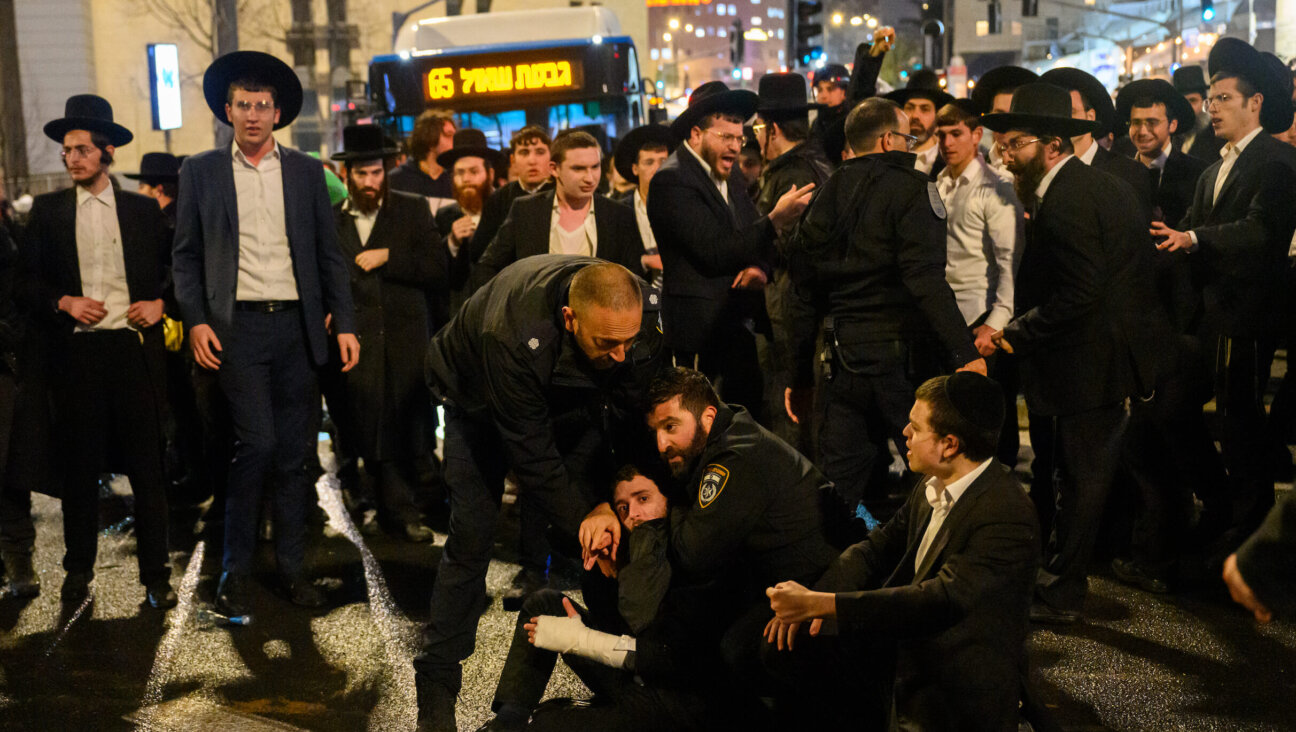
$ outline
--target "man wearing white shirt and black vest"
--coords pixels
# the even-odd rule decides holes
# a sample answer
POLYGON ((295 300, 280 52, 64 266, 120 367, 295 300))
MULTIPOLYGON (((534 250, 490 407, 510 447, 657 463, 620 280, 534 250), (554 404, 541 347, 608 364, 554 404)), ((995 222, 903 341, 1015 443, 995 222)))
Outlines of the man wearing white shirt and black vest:
POLYGON ((132 132, 114 122, 110 103, 95 95, 77 95, 67 99, 65 116, 44 126, 45 135, 62 145, 62 157, 74 187, 35 198, 24 244, 34 280, 21 289, 31 296, 30 306, 48 340, 59 434, 67 440, 63 450, 69 465, 62 494, 66 571, 61 600, 75 606, 87 597, 94 574, 98 533, 98 476, 113 466, 123 466, 134 492, 140 582, 146 586, 146 600, 154 609, 176 606, 177 599, 169 584, 167 509, 163 472, 162 413, 165 407, 165 377, 162 323, 168 224, 153 199, 113 189, 108 172, 116 149, 132 141, 132 132))
POLYGON ((225 615, 246 614, 262 491, 272 472, 276 475, 274 503, 277 568, 295 604, 320 607, 325 598, 305 575, 306 511, 311 502, 305 461, 314 444, 313 417, 320 408, 315 370, 328 361, 330 331, 336 339, 344 372, 356 366, 359 356, 350 286, 319 162, 300 152, 277 144, 271 132, 289 124, 301 108, 302 90, 296 75, 285 63, 267 54, 243 50, 217 58, 204 74, 204 95, 215 117, 234 128, 234 144, 188 157, 181 169, 179 209, 173 257, 176 292, 197 364, 217 373, 229 404, 236 440, 226 503, 223 573, 215 602, 225 615))
POLYGON ((936 177, 936 185, 948 212, 946 278, 967 324, 972 330, 978 352, 986 358, 990 376, 1003 386, 1007 416, 996 455, 1000 461, 1011 468, 1016 466, 1020 443, 1016 413, 1018 381, 1016 366, 1009 354, 997 353, 990 336, 1008 324, 1013 314, 1015 276, 1024 246, 1024 213, 1013 187, 1012 176, 992 168, 978 153, 983 130, 973 101, 964 99, 952 102, 938 110, 936 121, 940 152, 946 166, 936 177))
POLYGON ((1282 330, 1281 305, 1287 254, 1296 222, 1296 171, 1291 160, 1291 148, 1273 139, 1271 133, 1284 131, 1291 123, 1290 79, 1280 64, 1272 64, 1258 51, 1239 39, 1223 38, 1213 47, 1208 61, 1212 76, 1207 109, 1216 135, 1226 141, 1219 161, 1211 164, 1199 178, 1191 208, 1179 231, 1165 223, 1152 229, 1161 250, 1189 258, 1196 281, 1202 282, 1202 298, 1194 321, 1200 330, 1204 355, 1212 374, 1218 411, 1223 416, 1222 455, 1230 478, 1226 493, 1203 497, 1205 509, 1198 531, 1200 540, 1218 539, 1208 550, 1218 563, 1260 524, 1274 500, 1272 465, 1267 449, 1263 398, 1278 335, 1282 330))

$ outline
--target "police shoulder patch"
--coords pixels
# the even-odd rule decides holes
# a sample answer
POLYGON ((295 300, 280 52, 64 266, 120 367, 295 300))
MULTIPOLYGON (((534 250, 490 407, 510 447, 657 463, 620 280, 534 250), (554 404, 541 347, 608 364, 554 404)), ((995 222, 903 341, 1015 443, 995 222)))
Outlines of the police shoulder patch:
POLYGON ((928 181, 927 186, 928 199, 934 214, 940 219, 944 220, 947 216, 947 212, 944 206, 939 192, 935 183, 928 181))
POLYGON ((704 509, 713 503, 723 490, 729 476, 729 470, 720 464, 711 464, 707 466, 699 485, 698 495, 699 507, 704 509))

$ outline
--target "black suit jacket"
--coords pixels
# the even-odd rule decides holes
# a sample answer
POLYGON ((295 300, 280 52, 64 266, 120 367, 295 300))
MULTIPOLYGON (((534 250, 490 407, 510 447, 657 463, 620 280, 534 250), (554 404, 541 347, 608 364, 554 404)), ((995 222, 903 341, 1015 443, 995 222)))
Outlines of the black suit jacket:
MULTIPOLYGON (((1157 184, 1155 194, 1153 220, 1166 222, 1171 227, 1177 226, 1191 206, 1198 178, 1207 166, 1205 162, 1172 149, 1160 174, 1154 178, 1157 184)), ((1154 256, 1157 293, 1177 333, 1185 333, 1191 329, 1191 322, 1200 305, 1200 293, 1193 283, 1189 258, 1175 253, 1159 253, 1154 256)))
POLYGON ((1012 473, 993 458, 989 466, 965 490, 943 522, 916 572, 915 560, 932 514, 923 479, 893 518, 839 556, 816 585, 818 590, 836 592, 837 623, 842 633, 865 633, 897 642, 894 708, 899 727, 936 730, 1016 730, 1027 661, 1025 643, 1029 630, 1029 610, 1039 553, 1038 524, 1033 505, 1012 473))
POLYGON ((1200 321, 1207 333, 1249 339, 1275 334, 1282 319, 1275 317, 1281 302, 1282 275, 1286 270, 1286 258, 1296 220, 1296 151, 1262 131, 1245 147, 1226 177, 1217 200, 1213 201, 1214 189, 1223 161, 1212 163, 1198 178, 1192 206, 1182 226, 1195 234, 1199 247, 1189 255, 1195 281, 1202 291, 1200 321))
POLYGON ((662 317, 667 346, 678 351, 699 352, 720 341, 718 332, 735 328, 746 318, 764 317, 764 298, 762 292, 733 290, 731 286, 736 275, 742 270, 756 265, 772 275, 776 230, 767 217, 759 215, 754 203, 745 193, 747 183, 736 167, 728 180, 729 198, 728 205, 694 154, 684 148, 685 142, 668 157, 651 180, 648 207, 649 220, 663 261, 664 272, 662 317))
POLYGON ((1094 168, 1107 173, 1126 182, 1134 190, 1141 209, 1145 214, 1144 222, 1150 223, 1153 214, 1155 185, 1151 173, 1147 167, 1130 158, 1114 153, 1098 145, 1092 164, 1094 168))
MULTIPOLYGON (((239 236, 238 204, 233 175, 232 148, 222 147, 190 156, 182 166, 177 200, 179 207, 173 253, 174 286, 185 324, 191 329, 198 324, 210 325, 221 341, 231 335, 238 278, 239 236)), ((308 345, 317 366, 327 362, 329 336, 324 327, 325 315, 332 314, 334 333, 355 333, 355 323, 346 265, 337 240, 336 226, 320 162, 299 151, 280 145, 286 229, 308 345)))
POLYGON ((1219 160, 1221 151, 1226 141, 1216 136, 1208 117, 1206 123, 1196 126, 1196 135, 1186 153, 1209 164, 1219 160))
MULTIPOLYGON (((76 188, 39 195, 34 199, 29 222, 24 233, 24 258, 29 268, 28 281, 18 286, 33 314, 37 314, 53 336, 51 342, 55 367, 62 359, 62 350, 76 323, 71 317, 57 309, 57 301, 64 295, 83 296, 76 240, 76 188)), ((170 230, 156 200, 138 194, 117 190, 115 196, 130 303, 161 299, 167 294, 169 279, 166 264, 170 230)), ((155 385, 162 384, 163 335, 160 322, 142 332, 151 376, 156 379, 155 385)))
MULTIPOLYGON (((552 189, 515 199, 505 221, 475 265, 472 277, 478 287, 509 264, 526 257, 549 253, 551 222, 556 191, 552 189)), ((633 210, 597 193, 593 199, 593 211, 597 240, 595 257, 617 263, 639 275, 643 271, 640 262, 644 249, 633 210)))
POLYGON ((1067 415, 1121 402, 1130 395, 1149 395, 1159 375, 1169 333, 1153 292, 1152 253, 1145 221, 1137 209, 1133 192, 1119 180, 1072 157, 1061 166, 1029 223, 1027 244, 1016 280, 1016 317, 1005 329, 1006 338, 1019 356, 1028 407, 1035 413, 1048 416, 1067 415))

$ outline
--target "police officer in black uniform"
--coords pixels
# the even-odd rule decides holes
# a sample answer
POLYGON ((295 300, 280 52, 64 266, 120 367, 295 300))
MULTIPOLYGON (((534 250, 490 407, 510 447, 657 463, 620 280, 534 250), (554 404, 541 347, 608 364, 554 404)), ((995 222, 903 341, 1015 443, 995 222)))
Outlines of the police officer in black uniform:
POLYGON ((461 684, 461 661, 473 652, 478 613, 485 598, 485 575, 494 542, 494 528, 506 471, 512 468, 521 488, 557 529, 573 536, 590 506, 595 505, 593 485, 609 485, 611 459, 627 460, 610 442, 610 434, 632 434, 641 421, 638 401, 656 366, 660 335, 657 314, 659 296, 622 266, 587 257, 540 255, 511 264, 476 292, 429 345, 426 364, 430 388, 445 403, 445 480, 450 494, 451 524, 432 592, 430 618, 415 665, 420 730, 454 730, 454 701, 461 684))
POLYGON ((786 392, 788 414, 794 419, 809 411, 814 380, 816 335, 822 318, 827 349, 821 357, 824 378, 814 419, 820 427, 816 462, 852 509, 864 497, 875 460, 888 458, 872 446, 888 438, 901 445, 916 384, 950 366, 985 373, 985 363, 978 353, 945 278, 946 240, 945 210, 933 182, 914 168, 907 119, 896 103, 878 97, 864 101, 847 117, 847 144, 856 155, 836 171, 805 212, 787 250, 794 288, 788 299, 793 385, 786 392))

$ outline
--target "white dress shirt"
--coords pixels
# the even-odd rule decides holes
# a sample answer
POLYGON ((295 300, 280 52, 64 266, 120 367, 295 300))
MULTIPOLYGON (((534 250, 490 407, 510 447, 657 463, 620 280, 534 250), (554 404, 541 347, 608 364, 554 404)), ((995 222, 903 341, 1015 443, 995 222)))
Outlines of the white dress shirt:
POLYGON ((956 179, 946 167, 937 177, 936 184, 947 211, 947 252, 946 279, 954 293, 960 311, 969 325, 985 316, 982 322, 998 331, 1005 327, 1013 315, 1014 279, 1023 249, 1024 231, 1023 209, 1014 191, 1012 179, 1000 175, 977 155, 956 179))
POLYGON ((934 144, 925 151, 915 152, 915 162, 914 167, 921 172, 929 175, 934 166, 939 153, 939 144, 934 144))
MULTIPOLYGON (((1236 143, 1227 143, 1221 150, 1221 165, 1215 181, 1212 199, 1212 205, 1216 204, 1229 173, 1240 155, 1244 150, 1258 135, 1262 131, 1262 127, 1257 127, 1236 143)), ((1188 251, 1195 252, 1199 244, 1195 231, 1189 230, 1188 235, 1192 243, 1188 251)), ((1291 246, 1296 247, 1296 238, 1291 246)))
POLYGON ((1036 196, 1038 201, 1042 203, 1048 188, 1062 166, 1068 162, 1075 155, 1067 155, 1062 158, 1045 174, 1036 190, 1036 196))
POLYGON ((729 204, 728 180, 718 180, 715 176, 710 165, 686 141, 680 146, 689 151, 702 166, 708 177, 716 186, 726 204, 729 204))
POLYGON ((236 299, 248 301, 290 301, 299 299, 286 227, 282 169, 279 145, 275 142, 271 151, 265 154, 254 167, 234 142, 233 144, 233 170, 238 212, 239 240, 238 275, 236 299))
POLYGON ((633 194, 633 201, 637 224, 645 250, 650 253, 657 253, 657 244, 651 228, 647 212, 646 201, 637 187, 633 194))
POLYGON ((549 253, 588 256, 596 256, 597 248, 597 232, 595 224, 594 201, 591 199, 583 224, 573 231, 566 231, 560 224, 559 194, 555 194, 551 217, 549 253))
POLYGON ((343 210, 350 214, 353 218, 362 248, 367 245, 367 241, 371 234, 378 214, 381 209, 381 204, 371 212, 367 213, 362 213, 352 204, 352 200, 349 198, 343 202, 343 210))
POLYGON ((1077 156, 1085 165, 1092 166, 1094 160, 1096 156, 1097 149, 1099 146, 1096 141, 1091 141, 1090 146, 1081 154, 1077 156))
POLYGON ((920 544, 915 559, 915 572, 917 572, 949 513, 960 498, 971 484, 984 473, 991 463, 991 459, 987 459, 961 478, 945 486, 936 476, 929 476, 926 481, 925 492, 926 498, 933 510, 931 517, 920 544))
POLYGON ((85 187, 77 186, 75 232, 82 295, 102 302, 107 313, 102 320, 91 326, 76 324, 74 332, 83 332, 130 328, 126 313, 130 304, 120 227, 113 186, 108 185, 98 194, 91 194, 85 187))

